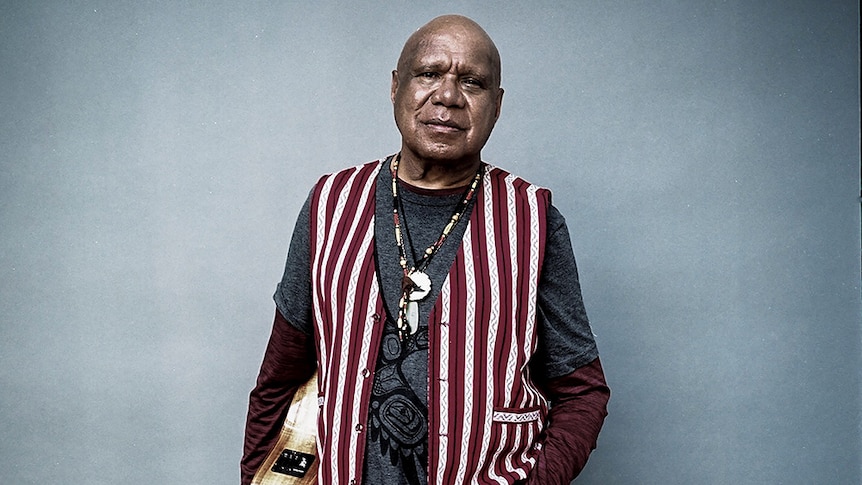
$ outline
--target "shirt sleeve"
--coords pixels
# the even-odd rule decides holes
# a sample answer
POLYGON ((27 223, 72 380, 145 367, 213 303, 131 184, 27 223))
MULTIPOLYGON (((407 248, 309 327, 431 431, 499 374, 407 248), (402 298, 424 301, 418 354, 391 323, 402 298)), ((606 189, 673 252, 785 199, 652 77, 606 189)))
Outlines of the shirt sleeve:
POLYGON ((600 360, 597 358, 590 363, 579 368, 567 375, 552 379, 544 386, 551 402, 551 406, 548 417, 548 425, 545 431, 542 450, 532 471, 525 483, 532 485, 568 485, 582 470, 586 464, 592 450, 596 448, 597 438, 607 413, 607 405, 610 395, 610 391, 606 383, 600 360))
POLYGON ((311 195, 310 193, 298 215, 294 229, 282 278, 277 287, 273 298, 278 310, 290 324, 309 335, 313 334, 311 282, 310 267, 310 213, 311 195))
POLYGON ((543 446, 533 470, 525 483, 533 485, 569 484, 583 469, 593 449, 606 415, 610 391, 606 384, 595 341, 583 302, 574 253, 565 219, 552 205, 548 212, 548 234, 538 293, 538 348, 531 365, 538 384, 543 388, 550 403, 547 426, 541 441, 543 446))
POLYGON ((241 463, 241 483, 245 485, 250 484, 254 475, 279 437, 288 409, 296 390, 312 376, 316 367, 315 351, 312 337, 293 326, 277 310, 272 331, 262 363, 255 387, 250 394, 244 445, 244 451, 241 463))
POLYGON ((539 378, 544 380, 568 374, 598 357, 598 351, 583 301, 575 258, 568 229, 564 218, 554 206, 549 206, 547 218, 548 232, 544 259, 538 289, 538 327, 538 347, 532 366, 539 378))

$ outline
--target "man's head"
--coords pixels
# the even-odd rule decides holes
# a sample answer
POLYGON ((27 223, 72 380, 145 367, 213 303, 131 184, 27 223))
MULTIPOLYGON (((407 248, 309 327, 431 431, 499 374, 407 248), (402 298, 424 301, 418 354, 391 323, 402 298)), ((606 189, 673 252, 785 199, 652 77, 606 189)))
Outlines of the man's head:
POLYGON ((488 138, 500 113, 503 91, 500 87, 500 57, 495 45, 486 32, 477 24, 464 16, 448 15, 433 19, 414 33, 405 44, 392 77, 391 96, 397 126, 402 135, 402 158, 439 164, 475 163, 481 160, 481 150, 488 138))

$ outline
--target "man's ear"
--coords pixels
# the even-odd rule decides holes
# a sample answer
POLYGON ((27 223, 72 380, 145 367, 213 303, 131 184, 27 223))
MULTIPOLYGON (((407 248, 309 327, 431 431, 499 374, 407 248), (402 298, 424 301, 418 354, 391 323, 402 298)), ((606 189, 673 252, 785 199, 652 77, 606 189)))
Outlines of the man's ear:
POLYGON ((495 119, 496 121, 499 117, 501 112, 502 101, 504 93, 504 89, 502 88, 498 88, 498 90, 496 102, 496 107, 495 119))
POLYGON ((390 99, 394 105, 396 92, 398 88, 398 71, 393 69, 391 80, 391 88, 390 99))

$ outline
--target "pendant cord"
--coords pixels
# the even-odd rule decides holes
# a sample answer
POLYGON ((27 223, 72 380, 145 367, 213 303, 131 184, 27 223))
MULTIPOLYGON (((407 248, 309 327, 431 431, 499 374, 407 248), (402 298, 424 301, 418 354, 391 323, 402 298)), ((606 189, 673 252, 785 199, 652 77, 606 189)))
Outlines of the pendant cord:
MULTIPOLYGON (((412 278, 421 274, 424 280, 429 281, 426 291, 430 290, 430 282, 424 272, 433 257, 438 251, 459 221, 463 217, 470 202, 473 198, 482 176, 484 164, 480 165, 471 183, 465 190, 449 221, 435 242, 426 248, 421 259, 417 261, 414 254, 414 263, 412 267, 408 268, 407 258, 402 227, 406 230, 406 221, 403 214, 403 205, 398 188, 398 169, 401 155, 400 151, 393 159, 390 165, 390 170, 392 177, 393 213, 395 238, 399 251, 399 263, 403 271, 402 284, 402 295, 399 301, 399 312, 396 324, 398 328, 399 338, 403 341, 410 327, 407 314, 407 308, 412 292, 417 289, 416 283, 412 278)), ((412 254, 414 249, 410 240, 412 254)), ((408 232, 407 237, 411 237, 408 232)))
MULTIPOLYGON (((403 199, 399 194, 398 200, 399 208, 398 208, 400 216, 399 221, 402 226, 402 231, 406 239, 405 254, 408 247, 409 249, 409 255, 414 263, 413 267, 415 267, 415 263, 418 259, 416 253, 416 247, 413 242, 411 232, 407 221, 406 212, 404 208, 403 199)), ((409 266, 409 261, 407 263, 409 266)))

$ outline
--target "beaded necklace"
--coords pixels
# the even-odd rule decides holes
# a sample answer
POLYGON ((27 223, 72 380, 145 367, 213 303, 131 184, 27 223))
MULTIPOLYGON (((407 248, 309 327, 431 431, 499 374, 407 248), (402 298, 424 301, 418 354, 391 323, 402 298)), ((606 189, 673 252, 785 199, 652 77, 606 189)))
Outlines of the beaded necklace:
POLYGON ((423 300, 431 292, 431 279, 425 272, 430 262, 458 222, 463 217, 481 179, 483 170, 483 164, 481 164, 475 176, 456 207, 449 221, 436 241, 426 248, 421 259, 415 262, 413 266, 409 268, 403 238, 401 226, 401 202, 398 187, 398 179, 397 175, 400 159, 400 152, 389 165, 392 178, 393 209, 395 237, 399 252, 399 263, 403 271, 402 284, 402 293, 399 303, 399 311, 396 323, 398 330, 399 338, 403 341, 406 335, 415 333, 418 328, 418 302, 423 300))

